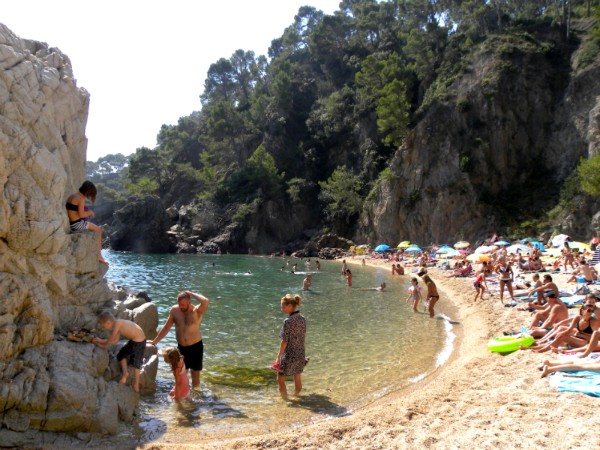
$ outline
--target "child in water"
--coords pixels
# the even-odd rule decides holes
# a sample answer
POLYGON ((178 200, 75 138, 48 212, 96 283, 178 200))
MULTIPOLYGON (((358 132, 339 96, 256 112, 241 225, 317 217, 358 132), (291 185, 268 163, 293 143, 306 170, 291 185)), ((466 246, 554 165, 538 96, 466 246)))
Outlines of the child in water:
POLYGON ((186 368, 184 364, 183 358, 178 349, 170 346, 159 352, 163 356, 166 363, 170 364, 172 369, 175 380, 175 386, 170 390, 170 395, 173 399, 178 400, 186 397, 190 393, 189 381, 186 368))
POLYGON ((345 275, 347 281, 347 285, 351 287, 352 285, 352 274, 350 270, 346 268, 345 275))
POLYGON ((306 320, 296 308, 301 305, 301 297, 297 295, 287 294, 281 300, 281 311, 288 315, 284 322, 279 335, 281 341, 278 354, 273 366, 278 372, 277 379, 280 393, 283 399, 287 399, 286 376, 293 376, 295 386, 294 395, 298 396, 302 389, 301 375, 307 362, 305 355, 306 320))
POLYGON ((412 300, 413 306, 413 312, 417 313, 417 307, 419 303, 422 299, 422 294, 421 296, 422 289, 418 282, 417 278, 411 278, 411 285, 408 290, 409 290, 409 295, 406 299, 407 303, 412 300))

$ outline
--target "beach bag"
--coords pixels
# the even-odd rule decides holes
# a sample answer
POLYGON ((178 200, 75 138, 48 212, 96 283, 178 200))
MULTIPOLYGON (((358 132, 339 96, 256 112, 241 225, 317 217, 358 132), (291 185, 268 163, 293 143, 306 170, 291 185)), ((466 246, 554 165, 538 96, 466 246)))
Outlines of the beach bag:
POLYGON ((581 285, 577 287, 573 293, 575 295, 585 295, 589 293, 590 293, 590 291, 587 285, 588 284, 581 284, 581 285))

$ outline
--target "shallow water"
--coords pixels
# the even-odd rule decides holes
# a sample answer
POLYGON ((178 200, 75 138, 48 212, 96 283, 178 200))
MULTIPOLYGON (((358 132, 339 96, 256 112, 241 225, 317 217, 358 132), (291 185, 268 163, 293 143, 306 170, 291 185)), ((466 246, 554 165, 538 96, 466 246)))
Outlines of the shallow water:
MULTIPOLYGON (((188 290, 201 293, 211 300, 201 328, 205 346, 204 367, 201 377, 201 389, 182 402, 172 402, 167 395, 174 382, 168 366, 161 362, 157 379, 157 392, 141 397, 139 428, 125 432, 127 436, 142 441, 160 438, 166 442, 186 442, 194 439, 230 434, 259 433, 302 420, 344 415, 393 389, 419 381, 448 357, 452 340, 451 326, 447 320, 430 320, 425 313, 414 314, 406 302, 407 286, 399 277, 391 277, 389 268, 375 268, 352 266, 353 286, 347 288, 338 263, 321 260, 321 271, 306 266, 298 259, 298 272, 292 275, 285 259, 253 256, 225 255, 142 255, 105 252, 105 258, 111 263, 106 278, 115 284, 146 291, 158 306, 161 326, 179 291, 188 290), (303 375, 303 391, 300 399, 284 402, 278 396, 274 370, 269 369, 277 354, 279 343, 278 333, 285 317, 280 310, 280 298, 287 293, 299 293, 304 300, 300 310, 307 320, 306 354, 311 360, 303 375), (302 292, 302 281, 308 271, 314 274, 311 291, 302 292), (373 290, 384 280, 388 286, 384 293, 373 290)), ((174 329, 158 346, 175 345, 174 329)), ((291 378, 287 390, 294 390, 291 378)))

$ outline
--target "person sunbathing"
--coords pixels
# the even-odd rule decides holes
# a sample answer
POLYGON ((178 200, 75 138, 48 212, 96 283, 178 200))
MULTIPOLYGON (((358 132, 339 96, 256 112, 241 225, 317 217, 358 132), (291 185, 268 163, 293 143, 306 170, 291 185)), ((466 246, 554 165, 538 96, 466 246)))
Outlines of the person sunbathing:
POLYGON ((543 283, 540 287, 531 288, 528 293, 528 298, 530 298, 532 294, 546 291, 547 290, 553 290, 556 296, 559 297, 559 291, 558 286, 554 283, 551 275, 545 274, 543 277, 543 283))
POLYGON ((595 360, 591 361, 584 361, 572 363, 566 363, 563 361, 558 361, 552 362, 547 360, 542 363, 542 365, 540 368, 542 371, 540 378, 545 378, 548 374, 558 372, 570 372, 585 371, 600 372, 600 361, 595 360))
POLYGON ((558 297, 553 291, 548 291, 543 294, 548 303, 546 307, 535 314, 531 323, 527 330, 528 333, 535 338, 541 338, 551 331, 555 325, 568 318, 568 311, 567 307, 558 297))
POLYGON ((572 276, 566 281, 570 283, 578 281, 578 275, 585 279, 585 282, 590 283, 597 281, 598 275, 595 269, 587 264, 586 260, 582 259, 579 264, 579 267, 572 272, 572 276))
POLYGON ((559 329, 562 330, 557 332, 553 341, 540 345, 532 346, 527 349, 538 352, 544 352, 558 348, 561 344, 567 344, 573 347, 577 348, 586 346, 589 342, 593 332, 600 328, 600 321, 592 317, 596 306, 591 304, 586 304, 581 308, 579 316, 572 319, 568 327, 560 326, 559 329))

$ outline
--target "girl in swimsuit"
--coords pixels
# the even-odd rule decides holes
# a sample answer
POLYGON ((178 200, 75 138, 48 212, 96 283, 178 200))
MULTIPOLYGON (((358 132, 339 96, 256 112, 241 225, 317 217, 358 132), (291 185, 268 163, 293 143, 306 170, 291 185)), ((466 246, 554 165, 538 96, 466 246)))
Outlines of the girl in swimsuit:
POLYGON ((175 378, 175 386, 170 390, 170 395, 173 399, 178 400, 186 397, 190 391, 189 381, 186 368, 183 360, 183 356, 180 354, 179 350, 173 347, 168 347, 160 352, 163 356, 166 363, 170 364, 175 378))
POLYGON ((94 212, 88 209, 85 204, 88 198, 94 204, 97 193, 97 189, 91 181, 85 181, 81 186, 78 192, 68 197, 65 206, 67 210, 71 231, 75 232, 79 231, 90 230, 98 233, 98 258, 101 263, 108 264, 101 255, 102 235, 102 231, 99 226, 89 222, 88 218, 94 216, 94 212))
POLYGON ((476 296, 475 294, 474 302, 477 301, 478 297, 481 296, 482 301, 483 299, 483 295, 486 290, 487 285, 486 282, 485 273, 485 269, 481 268, 477 273, 477 275, 473 285, 476 291, 476 296))
POLYGON ((409 289, 409 295, 406 300, 407 304, 412 299, 413 307, 413 312, 417 313, 417 308, 418 304, 422 299, 421 293, 423 289, 419 286, 417 278, 411 278, 411 286, 409 289))
POLYGON ((507 263, 505 258, 501 257, 496 268, 496 272, 499 276, 500 298, 502 304, 503 300, 504 290, 506 286, 509 293, 510 297, 513 301, 515 300, 513 294, 512 283, 514 276, 512 269, 509 263, 507 263))

